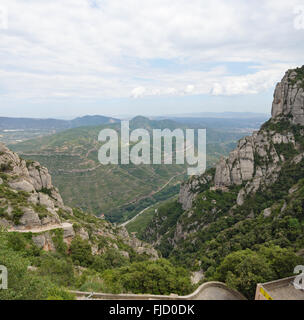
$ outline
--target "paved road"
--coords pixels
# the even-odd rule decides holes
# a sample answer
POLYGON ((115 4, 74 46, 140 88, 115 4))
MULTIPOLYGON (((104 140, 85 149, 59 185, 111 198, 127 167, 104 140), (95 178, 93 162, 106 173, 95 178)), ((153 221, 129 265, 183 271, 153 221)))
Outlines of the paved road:
MULTIPOLYGON (((153 192, 148 196, 154 195, 160 192, 175 178, 180 175, 184 174, 184 172, 179 174, 178 174, 170 178, 164 185, 154 192, 153 192)), ((141 211, 135 216, 131 219, 119 225, 121 226, 125 226, 136 219, 139 216, 154 205, 156 204, 153 204, 148 207, 147 207, 141 211)), ((148 197, 144 197, 142 198, 146 198, 148 197)))
POLYGON ((223 288, 215 287, 209 287, 207 288, 201 292, 199 294, 194 300, 239 300, 239 298, 229 291, 223 288))
POLYGON ((148 207, 147 207, 144 209, 131 219, 121 224, 120 225, 120 226, 124 226, 124 227, 128 224, 133 221, 139 216, 147 210, 151 208, 153 206, 151 205, 148 207))
POLYGON ((246 300, 246 298, 236 291, 230 289, 223 283, 217 282, 211 281, 213 282, 208 282, 200 286, 196 291, 189 295, 185 296, 172 295, 168 296, 157 295, 153 295, 145 294, 147 295, 125 294, 116 294, 94 293, 76 291, 72 291, 76 296, 78 300, 246 300))
POLYGON ((67 222, 60 224, 59 224, 43 227, 34 228, 30 229, 23 230, 13 229, 9 229, 8 232, 28 233, 30 232, 33 233, 37 233, 44 232, 56 229, 63 229, 67 228, 72 227, 72 224, 70 223, 65 223, 67 222))

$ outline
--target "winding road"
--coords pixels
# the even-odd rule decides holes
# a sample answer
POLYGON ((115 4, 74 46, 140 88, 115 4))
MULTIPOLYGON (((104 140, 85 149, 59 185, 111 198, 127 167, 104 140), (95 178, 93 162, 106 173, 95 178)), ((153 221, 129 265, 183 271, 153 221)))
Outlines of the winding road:
MULTIPOLYGON (((149 197, 156 194, 160 192, 175 178, 180 175, 184 174, 184 172, 170 178, 164 185, 154 192, 153 192, 148 196, 144 197, 139 200, 141 200, 145 198, 149 197)), ((151 208, 154 204, 153 204, 140 211, 139 213, 129 220, 121 224, 119 225, 124 227, 128 224, 133 221, 139 216, 147 210, 151 208)), ((137 203, 139 201, 138 199, 137 203)))

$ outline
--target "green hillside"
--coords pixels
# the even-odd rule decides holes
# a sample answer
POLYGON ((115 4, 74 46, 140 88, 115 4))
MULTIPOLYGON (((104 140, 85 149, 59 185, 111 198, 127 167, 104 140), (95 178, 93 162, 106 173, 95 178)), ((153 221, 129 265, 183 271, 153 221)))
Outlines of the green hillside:
MULTIPOLYGON (((102 166, 98 161, 98 151, 101 145, 97 140, 100 130, 106 128, 120 130, 120 123, 114 123, 109 125, 84 127, 75 128, 52 135, 30 140, 10 146, 12 150, 18 152, 23 158, 36 160, 48 168, 53 178, 53 182, 59 189, 66 203, 94 213, 98 215, 103 214, 112 222, 126 221, 144 208, 160 200, 165 200, 178 193, 178 185, 185 179, 186 165, 180 165, 115 165, 102 166)), ((207 129, 207 163, 210 167, 218 160, 220 156, 225 155, 235 146, 235 142, 242 135, 235 133, 221 133, 213 129, 207 129)), ((188 126, 169 120, 152 120, 142 117, 136 117, 130 123, 130 130, 137 128, 144 128, 148 130, 168 128, 172 130, 178 128, 186 129, 188 126)))
POLYGON ((206 280, 219 280, 240 291, 248 298, 254 298, 256 284, 274 280, 294 275, 294 267, 304 264, 304 116, 300 111, 303 107, 303 91, 304 67, 288 71, 275 92, 271 119, 262 125, 261 129, 249 137, 241 139, 234 151, 230 153, 228 158, 220 160, 215 169, 209 169, 202 177, 192 177, 182 186, 179 200, 173 200, 162 205, 154 216, 146 224, 146 229, 140 232, 139 236, 159 249, 164 257, 168 258, 174 263, 190 269, 203 272, 206 280))

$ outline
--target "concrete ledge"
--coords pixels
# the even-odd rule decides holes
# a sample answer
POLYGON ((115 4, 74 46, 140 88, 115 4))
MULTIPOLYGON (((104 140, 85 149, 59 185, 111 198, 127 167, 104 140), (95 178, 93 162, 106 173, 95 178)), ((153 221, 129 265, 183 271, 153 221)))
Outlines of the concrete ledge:
POLYGON ((70 291, 77 296, 78 300, 85 300, 90 299, 95 300, 247 300, 243 295, 236 291, 227 287, 224 283, 213 281, 203 284, 192 293, 186 296, 171 295, 167 296, 166 295, 134 294, 116 294, 98 293, 86 292, 74 291, 70 291), (208 297, 208 289, 216 290, 216 289, 220 290, 225 293, 225 296, 227 296, 227 299, 223 299, 222 295, 217 298, 216 296, 216 292, 212 292, 208 297))

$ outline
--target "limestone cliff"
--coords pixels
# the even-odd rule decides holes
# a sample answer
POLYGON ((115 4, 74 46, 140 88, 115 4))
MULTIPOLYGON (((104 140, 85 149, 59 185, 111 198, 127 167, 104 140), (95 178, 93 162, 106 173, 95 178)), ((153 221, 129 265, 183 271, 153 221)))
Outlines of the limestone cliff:
MULTIPOLYGON (((231 152, 227 158, 222 158, 216 166, 216 170, 213 179, 214 188, 223 190, 228 187, 235 185, 244 187, 239 192, 237 200, 237 204, 241 205, 246 195, 256 192, 260 187, 264 188, 273 183, 277 178, 282 166, 286 159, 286 154, 281 151, 288 148, 296 150, 300 150, 301 147, 297 141, 293 130, 288 130, 288 125, 304 125, 304 67, 287 71, 281 82, 277 84, 274 94, 274 98, 272 108, 272 118, 251 136, 245 137, 239 141, 236 149, 231 152)), ((185 210, 190 209, 194 198, 197 193, 189 190, 193 190, 192 185, 199 185, 199 181, 206 179, 206 175, 199 178, 191 180, 181 188, 180 195, 180 200, 185 210)), ((304 133, 303 129, 300 134, 304 133)))

